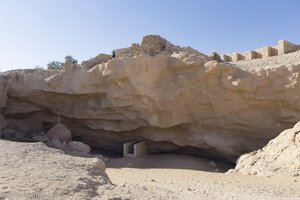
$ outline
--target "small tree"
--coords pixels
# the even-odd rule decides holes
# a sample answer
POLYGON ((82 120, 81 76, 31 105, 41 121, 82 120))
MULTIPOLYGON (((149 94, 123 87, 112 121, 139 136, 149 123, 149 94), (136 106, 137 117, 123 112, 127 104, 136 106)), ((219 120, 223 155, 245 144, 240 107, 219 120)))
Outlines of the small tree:
POLYGON ((47 69, 50 70, 59 70, 63 68, 63 63, 58 61, 52 61, 51 63, 50 61, 47 65, 47 69))
MULTIPOLYGON (((62 62, 56 61, 52 61, 53 62, 49 62, 47 65, 47 69, 50 70, 59 70, 63 69, 63 67, 64 63, 62 62)), ((71 56, 69 55, 65 57, 65 63, 68 62, 72 62, 70 63, 76 64, 79 62, 71 56)))
POLYGON ((77 64, 79 62, 77 60, 72 57, 72 56, 69 55, 65 57, 65 62, 70 62, 74 64, 77 64))

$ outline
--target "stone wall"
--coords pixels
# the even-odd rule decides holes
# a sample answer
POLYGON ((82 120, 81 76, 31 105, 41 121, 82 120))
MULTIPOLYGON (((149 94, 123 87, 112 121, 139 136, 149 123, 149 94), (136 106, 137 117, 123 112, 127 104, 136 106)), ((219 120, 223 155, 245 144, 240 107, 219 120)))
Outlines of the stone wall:
POLYGON ((142 46, 149 45, 157 44, 161 46, 165 46, 168 41, 160 36, 158 35, 148 35, 144 37, 143 36, 143 40, 141 44, 142 46))
POLYGON ((264 58, 278 55, 278 49, 275 47, 270 47, 266 46, 268 47, 264 47, 254 50, 254 52, 256 52, 257 57, 254 57, 254 59, 257 58, 264 58))
POLYGON ((300 50, 300 45, 296 45, 287 41, 283 40, 279 40, 281 41, 278 41, 278 54, 280 55, 288 53, 298 51, 296 50, 300 50))
POLYGON ((132 44, 132 46, 128 48, 117 49, 115 52, 115 57, 132 57, 136 55, 140 55, 144 53, 143 52, 142 47, 138 44, 132 44))
POLYGON ((116 50, 116 57, 133 57, 133 56, 145 54, 150 55, 154 55, 159 53, 162 52, 170 53, 181 50, 181 48, 172 44, 165 39, 158 35, 148 35, 143 38, 141 45, 136 43, 133 43, 131 47, 119 49, 116 50))
POLYGON ((243 52, 237 52, 228 54, 224 54, 220 55, 215 52, 214 52, 210 55, 210 59, 215 60, 227 62, 236 62, 242 60, 249 60, 263 58, 280 55, 288 53, 291 53, 300 50, 300 46, 284 40, 279 40, 277 46, 272 47, 268 46, 249 51, 243 52))

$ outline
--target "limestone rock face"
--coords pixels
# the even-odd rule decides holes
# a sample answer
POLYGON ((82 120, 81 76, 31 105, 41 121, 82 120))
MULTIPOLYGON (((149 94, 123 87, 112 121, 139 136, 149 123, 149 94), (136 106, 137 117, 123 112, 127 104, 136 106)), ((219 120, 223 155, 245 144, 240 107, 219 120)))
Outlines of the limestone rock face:
POLYGON ((52 140, 57 140, 61 142, 61 143, 65 142, 65 143, 69 142, 72 138, 72 136, 70 130, 67 128, 62 124, 58 124, 56 125, 47 132, 47 136, 52 140))
POLYGON ((300 176, 300 137, 299 133, 300 121, 293 128, 285 130, 278 136, 269 142, 265 147, 261 149, 244 155, 239 158, 235 169, 230 172, 236 172, 244 174, 259 175, 273 175, 278 174, 283 175, 300 176))
POLYGON ((260 59, 251 61, 255 68, 240 66, 243 62, 233 64, 210 61, 207 57, 191 49, 181 50, 171 55, 160 53, 154 56, 144 55, 115 58, 86 70, 78 66, 70 66, 60 71, 24 70, 11 71, 2 74, 6 81, 7 95, 3 89, 3 95, 8 97, 2 110, 8 127, 23 132, 35 132, 42 131, 47 132, 57 121, 57 115, 61 116, 62 123, 69 128, 73 135, 92 147, 122 152, 122 144, 129 141, 147 141, 150 152, 165 151, 179 151, 215 157, 221 157, 233 160, 245 153, 262 147, 271 139, 275 137, 282 131, 293 126, 300 118, 300 86, 299 81, 300 59, 289 59, 290 57, 300 58, 300 52, 288 54, 270 58, 277 60, 268 64, 268 59, 260 59), (253 62, 262 62, 265 66, 261 67, 253 62))

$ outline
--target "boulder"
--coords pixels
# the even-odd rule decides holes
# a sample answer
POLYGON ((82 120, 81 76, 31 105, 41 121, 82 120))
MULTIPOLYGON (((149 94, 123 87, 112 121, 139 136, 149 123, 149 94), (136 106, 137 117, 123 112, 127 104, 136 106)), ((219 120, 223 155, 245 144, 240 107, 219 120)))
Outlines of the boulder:
POLYGON ((2 130, 0 133, 1 138, 8 140, 17 141, 27 141, 28 139, 27 140, 24 134, 13 129, 4 129, 6 130, 2 130))
POLYGON ((43 132, 38 132, 40 133, 37 133, 32 136, 32 140, 38 142, 44 142, 45 143, 49 141, 51 139, 47 136, 48 135, 43 132))
POLYGON ((58 139, 55 139, 51 140, 47 142, 46 141, 47 146, 58 149, 64 149, 62 148, 66 147, 66 143, 64 142, 65 143, 61 143, 58 139))
POLYGON ((71 141, 72 137, 70 130, 67 128, 62 124, 56 124, 55 126, 50 129, 47 133, 47 135, 51 140, 55 140, 56 139, 60 141, 61 143, 66 142, 66 143, 70 141, 71 141))
POLYGON ((85 154, 89 154, 91 149, 90 146, 87 145, 81 142, 77 141, 70 141, 67 145, 68 150, 71 150, 69 151, 85 154))

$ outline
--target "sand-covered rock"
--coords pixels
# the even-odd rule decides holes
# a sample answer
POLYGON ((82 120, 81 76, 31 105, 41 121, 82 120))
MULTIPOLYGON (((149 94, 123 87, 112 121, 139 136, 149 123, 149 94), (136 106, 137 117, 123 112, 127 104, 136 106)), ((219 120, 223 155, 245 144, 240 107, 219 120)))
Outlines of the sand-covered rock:
POLYGON ((107 187, 110 187, 110 181, 105 172, 105 165, 103 161, 98 158, 87 158, 65 155, 62 151, 48 147, 42 143, 23 143, 0 140, 0 153, 1 157, 0 162, 0 199, 31 199, 29 195, 38 195, 44 199, 92 199, 95 197, 100 198, 107 187))
POLYGON ((236 165, 235 170, 231 170, 230 172, 236 172, 244 174, 256 175, 281 175, 300 176, 300 128, 300 121, 293 128, 285 130, 278 136, 269 142, 265 147, 261 149, 244 155, 239 158, 236 165))

